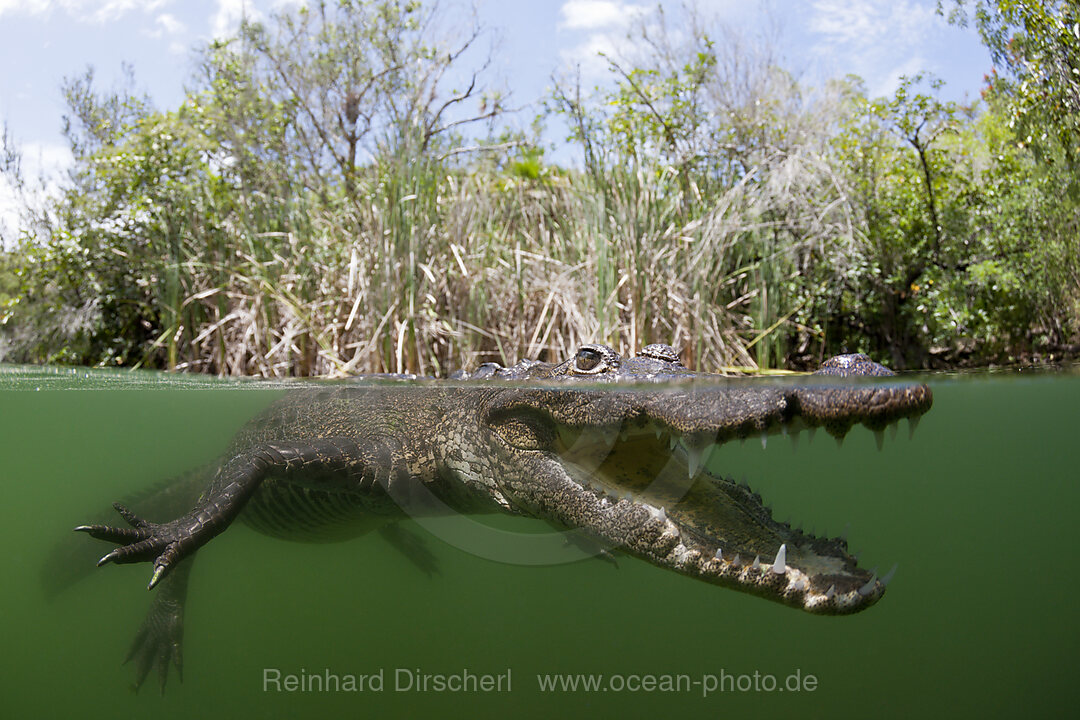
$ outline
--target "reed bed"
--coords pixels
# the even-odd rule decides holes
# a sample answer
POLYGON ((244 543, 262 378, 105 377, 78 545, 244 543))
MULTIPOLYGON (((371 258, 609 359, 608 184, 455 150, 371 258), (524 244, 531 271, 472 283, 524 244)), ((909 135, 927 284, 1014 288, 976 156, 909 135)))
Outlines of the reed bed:
POLYGON ((756 365, 748 346, 746 310, 753 299, 753 269, 740 249, 748 229, 733 219, 732 197, 690 221, 678 222, 679 198, 632 172, 611 181, 611 196, 599 195, 587 175, 563 173, 541 180, 446 173, 411 177, 387 193, 385 178, 372 178, 362 201, 342 210, 298 208, 290 223, 303 231, 257 232, 239 225, 217 230, 236 235, 207 242, 207 231, 197 227, 183 229, 178 261, 165 267, 169 324, 154 339, 144 363, 178 370, 273 377, 388 372, 439 374, 489 361, 511 364, 520 358, 554 359, 583 341, 606 342, 626 353, 652 342, 667 342, 683 349, 685 362, 709 368, 756 365))

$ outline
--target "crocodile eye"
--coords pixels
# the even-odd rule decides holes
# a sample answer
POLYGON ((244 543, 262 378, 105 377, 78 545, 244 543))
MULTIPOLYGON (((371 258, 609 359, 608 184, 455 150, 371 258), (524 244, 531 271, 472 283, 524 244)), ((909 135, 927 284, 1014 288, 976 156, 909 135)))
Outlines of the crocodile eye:
POLYGON ((575 364, 575 368, 580 371, 586 372, 594 370, 600 364, 602 360, 601 354, 591 348, 582 348, 577 354, 575 364))
POLYGON ((580 347, 573 361, 573 372, 577 374, 593 375, 602 373, 617 367, 619 363, 619 357, 615 351, 602 345, 589 344, 580 347))

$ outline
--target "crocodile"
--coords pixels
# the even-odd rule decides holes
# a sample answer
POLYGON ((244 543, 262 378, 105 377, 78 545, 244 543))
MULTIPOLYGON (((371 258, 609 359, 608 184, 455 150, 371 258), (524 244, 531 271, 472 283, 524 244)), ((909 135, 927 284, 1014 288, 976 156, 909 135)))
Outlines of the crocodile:
POLYGON ((542 519, 602 557, 630 556, 687 576, 819 614, 849 614, 868 608, 882 598, 888 578, 861 568, 842 538, 819 537, 774 520, 758 493, 714 472, 708 458, 724 443, 823 428, 839 440, 858 422, 878 434, 905 417, 913 424, 933 404, 930 388, 917 382, 860 380, 895 374, 863 355, 842 355, 827 360, 813 376, 791 385, 735 379, 689 370, 671 345, 646 345, 637 356, 624 357, 605 345, 585 344, 564 362, 523 361, 509 368, 490 363, 441 381, 398 382, 398 376, 292 389, 242 428, 218 463, 170 483, 143 504, 157 514, 167 505, 175 519, 153 523, 119 502, 113 505, 127 526, 105 522, 81 525, 74 530, 116 544, 97 564, 152 562, 150 589, 160 586, 128 656, 136 660, 137 688, 156 666, 163 692, 171 663, 182 674, 181 642, 187 581, 195 552, 238 520, 268 535, 301 540, 345 539, 380 529, 422 567, 431 570, 433 558, 395 520, 447 514, 504 513, 542 519))

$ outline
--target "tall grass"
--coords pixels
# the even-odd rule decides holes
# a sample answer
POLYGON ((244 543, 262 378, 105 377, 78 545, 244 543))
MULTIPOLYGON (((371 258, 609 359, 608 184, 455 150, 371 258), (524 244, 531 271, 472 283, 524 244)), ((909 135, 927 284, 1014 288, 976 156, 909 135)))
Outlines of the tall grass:
POLYGON ((640 168, 608 174, 601 189, 587 173, 553 172, 537 180, 506 173, 463 172, 433 165, 404 164, 390 171, 378 167, 359 179, 359 201, 347 207, 320 207, 315 201, 295 202, 279 217, 249 198, 241 221, 205 228, 198 217, 186 218, 174 229, 176 240, 162 267, 162 329, 149 347, 143 363, 193 371, 270 376, 395 372, 438 374, 488 361, 511 363, 522 357, 555 359, 579 343, 597 340, 629 353, 651 342, 667 342, 683 349, 686 362, 705 367, 754 366, 746 331, 762 264, 743 246, 756 229, 743 224, 737 191, 721 197, 710 209, 686 221, 682 198, 672 178, 656 180, 640 168))

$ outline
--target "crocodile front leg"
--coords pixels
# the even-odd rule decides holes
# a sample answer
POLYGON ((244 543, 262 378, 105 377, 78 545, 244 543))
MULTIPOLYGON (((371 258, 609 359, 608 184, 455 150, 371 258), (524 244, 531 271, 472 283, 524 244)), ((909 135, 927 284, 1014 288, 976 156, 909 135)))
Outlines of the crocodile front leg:
POLYGON ((302 484, 370 492, 376 485, 375 476, 388 477, 393 469, 393 452, 384 444, 347 438, 321 438, 292 443, 278 442, 261 444, 238 454, 222 466, 194 508, 188 513, 170 522, 160 523, 148 522, 117 502, 114 507, 131 527, 119 527, 99 524, 78 526, 75 530, 120 545, 100 559, 97 565, 154 561, 154 570, 147 589, 152 589, 186 557, 228 528, 261 483, 269 476, 280 477, 302 484))

